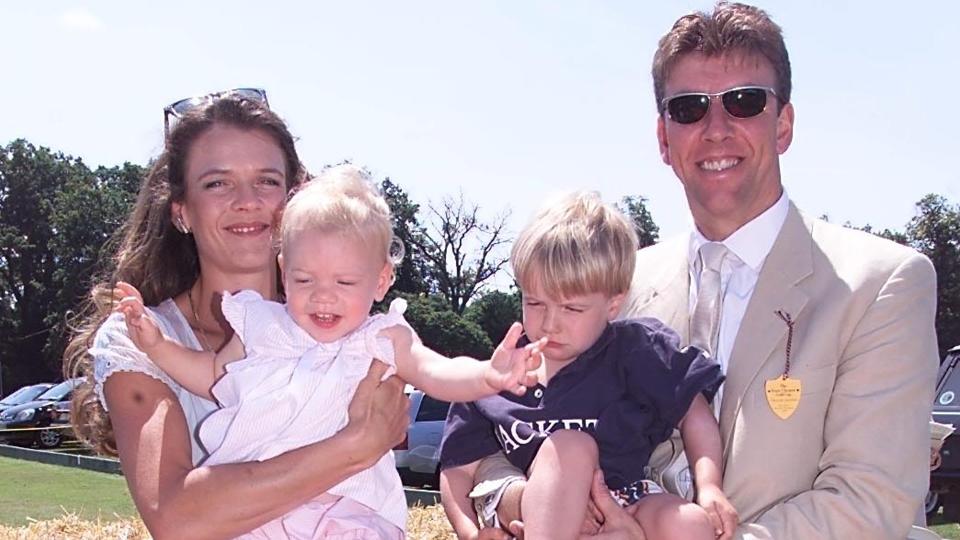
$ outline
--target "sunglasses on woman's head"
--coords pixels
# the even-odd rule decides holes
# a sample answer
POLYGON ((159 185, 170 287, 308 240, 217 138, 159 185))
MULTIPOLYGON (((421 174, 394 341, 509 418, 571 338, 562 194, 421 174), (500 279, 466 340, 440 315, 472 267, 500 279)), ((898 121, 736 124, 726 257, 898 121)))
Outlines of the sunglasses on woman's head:
POLYGON ((170 130, 176 125, 175 120, 180 119, 189 112, 195 109, 208 106, 217 99, 226 98, 235 98, 259 103, 268 108, 269 104, 265 90, 258 88, 236 88, 234 89, 211 93, 206 95, 187 98, 179 100, 169 105, 164 108, 164 120, 165 134, 169 135, 170 130))
POLYGON ((770 87, 746 86, 734 88, 718 93, 703 93, 695 92, 679 94, 663 99, 662 104, 669 118, 678 124, 694 124, 702 119, 707 115, 712 99, 719 98, 726 112, 733 117, 742 119, 757 116, 765 110, 768 92, 777 99, 776 91, 770 87))

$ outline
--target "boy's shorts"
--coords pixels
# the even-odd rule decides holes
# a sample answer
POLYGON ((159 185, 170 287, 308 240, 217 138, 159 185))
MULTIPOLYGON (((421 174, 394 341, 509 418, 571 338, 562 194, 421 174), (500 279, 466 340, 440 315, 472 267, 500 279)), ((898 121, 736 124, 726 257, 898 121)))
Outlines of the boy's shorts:
MULTIPOLYGON (((472 499, 481 527, 491 527, 502 528, 496 510, 499 503, 508 487, 514 482, 527 479, 525 474, 518 468, 511 464, 500 451, 481 460, 475 473, 475 486, 468 496, 472 499)), ((664 493, 663 488, 654 481, 645 479, 618 490, 610 490, 611 495, 623 508, 638 501, 647 494, 664 493)))

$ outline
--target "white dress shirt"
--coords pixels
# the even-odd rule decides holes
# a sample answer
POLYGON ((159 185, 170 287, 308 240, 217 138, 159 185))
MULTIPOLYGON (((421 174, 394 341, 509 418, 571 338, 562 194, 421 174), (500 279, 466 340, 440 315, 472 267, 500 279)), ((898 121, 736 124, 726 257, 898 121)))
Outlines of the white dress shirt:
MULTIPOLYGON (((730 252, 721 265, 721 293, 722 300, 717 347, 715 357, 725 374, 739 328, 758 280, 760 271, 786 219, 789 208, 789 200, 784 190, 777 202, 758 216, 741 227, 721 242, 730 252)), ((700 267, 699 248, 710 241, 695 228, 691 233, 688 253, 690 284, 689 308, 692 314, 696 300, 699 284, 700 267)), ((723 391, 722 385, 715 398, 714 405, 715 414, 719 414, 723 391)))

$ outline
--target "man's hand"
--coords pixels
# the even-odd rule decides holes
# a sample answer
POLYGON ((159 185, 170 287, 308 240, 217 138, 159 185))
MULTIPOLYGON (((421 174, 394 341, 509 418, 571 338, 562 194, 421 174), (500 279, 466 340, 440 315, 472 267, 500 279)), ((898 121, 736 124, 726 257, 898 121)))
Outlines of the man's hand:
POLYGON ((581 530, 581 535, 591 536, 596 535, 600 531, 603 524, 604 516, 595 503, 592 498, 593 493, 588 501, 588 507, 581 530))
POLYGON ((113 297, 117 304, 113 310, 123 314, 130 338, 139 349, 145 352, 161 343, 164 337, 157 324, 145 309, 142 297, 138 290, 128 283, 118 281, 113 291, 113 297))
POLYGON ((602 471, 596 470, 594 476, 590 497, 597 512, 602 516, 601 520, 602 524, 599 533, 594 535, 582 534, 580 539, 607 540, 647 540, 643 530, 634 517, 626 509, 622 508, 610 494, 604 480, 602 471))
POLYGON ((708 486, 698 487, 697 504, 706 510, 713 524, 718 540, 730 540, 739 522, 738 513, 722 491, 719 486, 712 485, 708 486))
POLYGON ((523 395, 528 387, 537 384, 537 377, 535 372, 542 362, 542 348, 546 345, 547 337, 518 349, 516 345, 522 334, 523 330, 521 323, 515 322, 495 350, 489 364, 489 368, 484 376, 485 383, 497 392, 506 390, 518 395, 523 395))

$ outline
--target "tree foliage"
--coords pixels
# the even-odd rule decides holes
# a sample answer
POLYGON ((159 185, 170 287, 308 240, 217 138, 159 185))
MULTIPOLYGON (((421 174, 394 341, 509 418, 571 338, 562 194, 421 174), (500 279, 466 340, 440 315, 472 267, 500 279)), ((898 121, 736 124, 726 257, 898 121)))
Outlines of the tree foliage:
POLYGON ((419 250, 422 240, 423 229, 418 220, 419 205, 411 201, 408 195, 400 186, 393 182, 389 178, 385 178, 380 184, 381 191, 390 208, 393 218, 395 235, 403 244, 405 253, 400 265, 396 269, 396 277, 393 287, 396 291, 416 294, 429 293, 435 290, 429 280, 424 260, 419 250))
POLYGON ((479 325, 488 337, 491 343, 495 346, 502 340, 513 321, 520 321, 522 316, 520 295, 519 290, 515 289, 511 293, 497 290, 486 292, 468 306, 465 312, 465 317, 479 325))
POLYGON ((640 248, 652 245, 658 242, 659 238, 659 228, 655 223, 650 212, 646 207, 647 198, 642 196, 627 195, 623 197, 616 207, 633 222, 638 238, 640 248))
POLYGON ((937 271, 937 332, 941 359, 949 348, 960 345, 960 204, 950 204, 942 195, 928 194, 916 204, 917 213, 907 225, 905 235, 908 243, 930 259, 937 271))
POLYGON ((67 335, 66 316, 84 297, 90 285, 90 277, 106 258, 101 249, 125 216, 143 171, 135 165, 91 170, 80 160, 33 145, 21 139, 0 148, 0 297, 0 360, 3 364, 4 390, 36 380, 58 378, 60 359, 67 335))
POLYGON ((405 316, 420 338, 426 346, 446 356, 465 355, 480 359, 489 358, 493 348, 490 340, 482 328, 476 323, 451 311, 445 298, 435 295, 414 295, 401 293, 399 296, 407 300, 408 306, 405 316))

